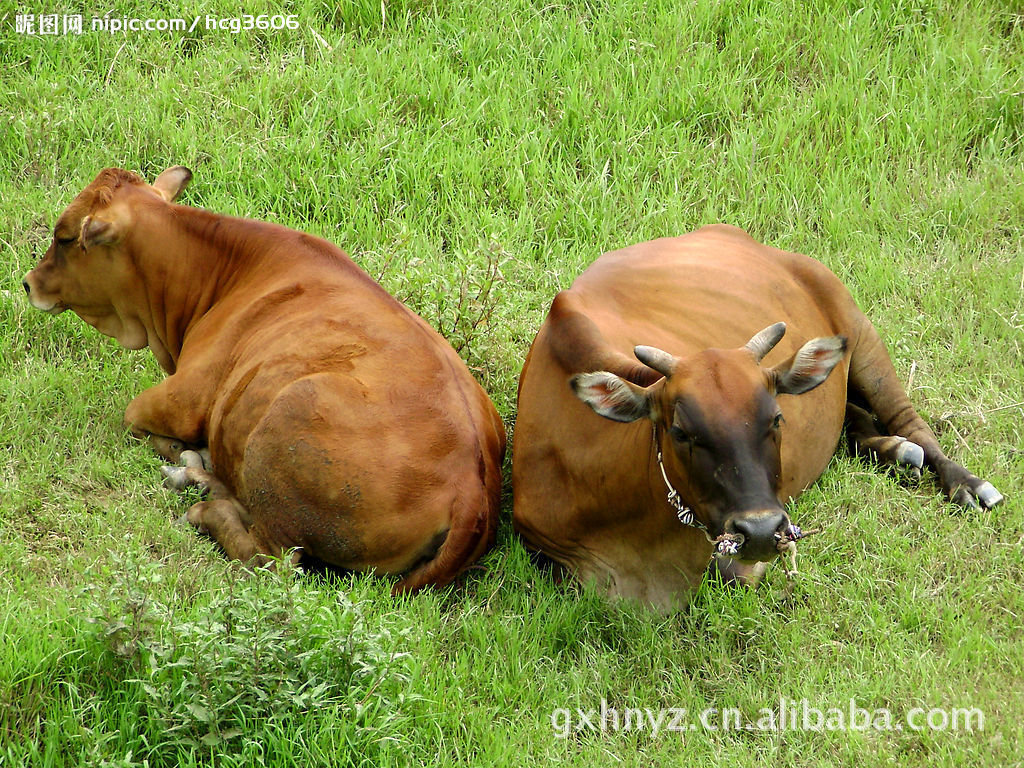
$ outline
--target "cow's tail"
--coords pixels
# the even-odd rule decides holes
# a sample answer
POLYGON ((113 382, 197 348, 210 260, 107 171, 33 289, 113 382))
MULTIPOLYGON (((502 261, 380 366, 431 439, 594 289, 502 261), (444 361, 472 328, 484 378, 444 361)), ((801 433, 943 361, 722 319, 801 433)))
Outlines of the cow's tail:
POLYGON ((454 498, 450 526, 445 539, 432 558, 415 567, 393 587, 393 594, 410 593, 428 586, 442 587, 447 585, 488 550, 494 543, 498 522, 501 488, 500 467, 489 467, 481 454, 480 459, 480 483, 472 483, 474 489, 466 488, 454 498))

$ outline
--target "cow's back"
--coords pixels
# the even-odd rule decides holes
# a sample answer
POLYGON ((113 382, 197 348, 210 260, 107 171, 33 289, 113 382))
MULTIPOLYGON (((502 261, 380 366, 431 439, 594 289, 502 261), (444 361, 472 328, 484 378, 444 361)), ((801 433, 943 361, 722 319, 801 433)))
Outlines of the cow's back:
POLYGON ((735 348, 745 343, 751 335, 772 322, 786 321, 788 334, 764 362, 769 366, 792 355, 807 338, 842 333, 849 296, 844 286, 824 266, 809 257, 777 250, 759 243, 734 226, 714 225, 679 237, 663 238, 604 254, 577 278, 570 290, 611 345, 631 355, 636 343, 664 348, 681 357, 706 348, 735 348))

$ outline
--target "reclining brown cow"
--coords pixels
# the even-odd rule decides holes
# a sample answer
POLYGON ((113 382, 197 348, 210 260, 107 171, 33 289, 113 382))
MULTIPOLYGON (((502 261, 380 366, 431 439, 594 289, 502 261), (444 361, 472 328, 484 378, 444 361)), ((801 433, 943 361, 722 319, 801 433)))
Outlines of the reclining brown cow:
POLYGON ((189 467, 165 468, 173 486, 199 485, 209 497, 188 509, 186 520, 213 535, 230 557, 249 562, 293 548, 345 569, 402 575, 395 591, 447 584, 493 543, 498 513, 505 435, 499 414, 456 353, 427 323, 389 295, 332 243, 273 224, 228 217, 172 203, 192 177, 187 169, 177 166, 162 173, 151 186, 131 172, 105 169, 58 218, 49 250, 23 282, 33 307, 55 314, 68 310, 132 350, 149 346, 169 377, 131 401, 125 419, 134 434, 149 437, 161 456, 189 467))
POLYGON ((934 469, 947 496, 962 506, 993 506, 1003 499, 996 489, 947 458, 905 394, 880 337, 837 278, 816 260, 760 245, 738 228, 721 225, 604 254, 556 299, 531 349, 520 379, 513 457, 514 525, 528 545, 610 592, 667 607, 686 601, 712 559, 727 578, 755 582, 768 562, 802 536, 782 508, 821 474, 835 450, 846 415, 855 445, 887 462, 934 469))

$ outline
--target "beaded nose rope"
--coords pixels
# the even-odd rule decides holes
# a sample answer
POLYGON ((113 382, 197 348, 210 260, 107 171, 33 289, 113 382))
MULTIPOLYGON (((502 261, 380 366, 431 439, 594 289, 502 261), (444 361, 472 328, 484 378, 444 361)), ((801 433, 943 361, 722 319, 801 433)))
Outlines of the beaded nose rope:
MULTIPOLYGON (((652 432, 652 440, 658 466, 667 490, 667 501, 676 511, 676 516, 681 524, 698 529, 713 546, 713 557, 733 557, 738 555, 744 541, 743 534, 724 533, 716 538, 711 537, 707 527, 696 518, 691 508, 685 504, 677 490, 673 487, 668 477, 664 466, 663 457, 657 437, 657 423, 654 422, 652 432)), ((792 579, 797 575, 796 560, 796 541, 818 532, 818 530, 803 531, 799 526, 791 523, 784 532, 774 534, 777 550, 788 562, 788 566, 784 563, 783 567, 788 578, 792 579)))

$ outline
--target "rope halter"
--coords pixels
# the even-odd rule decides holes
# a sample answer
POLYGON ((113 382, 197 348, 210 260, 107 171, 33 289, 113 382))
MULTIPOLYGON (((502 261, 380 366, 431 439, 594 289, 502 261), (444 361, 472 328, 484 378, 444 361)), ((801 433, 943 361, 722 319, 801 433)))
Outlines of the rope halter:
MULTIPOLYGON (((712 538, 707 527, 696 518, 692 510, 683 500, 668 478, 663 461, 663 457, 657 437, 657 423, 653 421, 652 432, 652 441, 658 467, 667 490, 666 500, 675 509, 677 518, 681 524, 700 530, 714 547, 714 556, 725 557, 735 557, 738 553, 745 539, 741 534, 724 533, 716 538, 712 538)), ((818 531, 802 531, 799 526, 791 523, 784 533, 775 533, 776 546, 780 554, 788 557, 791 566, 785 570, 790 578, 796 575, 795 557, 796 553, 796 541, 818 531)))
POLYGON ((672 485, 667 476, 663 461, 663 456, 657 438, 657 423, 654 421, 652 431, 652 440, 659 469, 667 490, 667 501, 676 511, 676 515, 680 523, 704 531, 707 536, 707 528, 703 523, 696 519, 691 508, 684 503, 679 493, 672 485))

